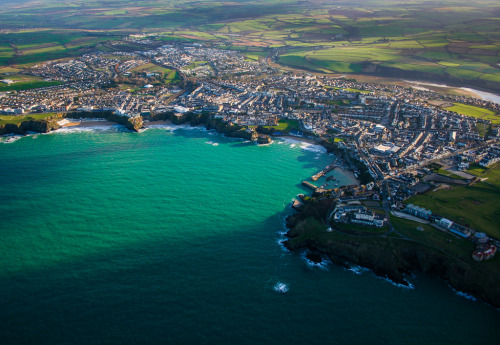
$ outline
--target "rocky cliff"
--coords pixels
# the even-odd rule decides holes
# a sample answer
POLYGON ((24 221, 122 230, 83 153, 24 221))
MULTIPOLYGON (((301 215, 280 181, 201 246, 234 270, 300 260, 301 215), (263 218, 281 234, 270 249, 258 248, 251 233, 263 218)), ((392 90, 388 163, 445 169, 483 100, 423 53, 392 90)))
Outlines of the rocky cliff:
POLYGON ((258 144, 271 144, 272 142, 272 140, 268 135, 260 134, 257 139, 258 144))
POLYGON ((46 119, 42 120, 32 120, 24 121, 19 124, 7 124, 0 126, 0 135, 7 134, 20 134, 22 135, 28 133, 26 132, 46 133, 59 128, 59 126, 56 119, 46 119))
POLYGON ((369 268, 377 275, 386 277, 400 284, 406 284, 405 275, 415 271, 432 274, 446 280, 454 289, 468 293, 478 297, 496 307, 500 307, 500 272, 498 261, 482 262, 476 262, 469 256, 457 257, 439 248, 432 247, 410 239, 380 236, 365 236, 343 233, 337 231, 329 232, 325 231, 326 227, 323 222, 331 204, 328 200, 306 201, 304 206, 300 208, 300 212, 288 217, 287 221, 288 231, 285 245, 289 250, 307 249, 327 255, 333 262, 343 265, 354 264, 369 268))
POLYGON ((253 141, 257 140, 258 136, 257 132, 253 128, 249 128, 244 126, 236 125, 229 123, 225 123, 220 119, 212 118, 207 121, 206 128, 209 129, 213 129, 230 137, 240 138, 253 141))
POLYGON ((137 116, 128 118, 125 123, 125 127, 130 130, 132 131, 136 131, 136 132, 143 127, 143 118, 140 116, 137 116))

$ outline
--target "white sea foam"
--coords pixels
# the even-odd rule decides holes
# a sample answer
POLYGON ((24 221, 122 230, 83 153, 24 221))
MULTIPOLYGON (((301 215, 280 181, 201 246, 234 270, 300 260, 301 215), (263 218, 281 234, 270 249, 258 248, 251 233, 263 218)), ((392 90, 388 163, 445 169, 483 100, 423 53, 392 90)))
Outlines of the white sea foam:
POLYGON ((289 289, 288 285, 282 282, 279 282, 275 284, 273 288, 274 290, 275 291, 281 293, 286 293, 290 290, 289 289))
POLYGON ((320 145, 318 145, 302 142, 300 145, 301 149, 308 151, 323 153, 325 153, 327 152, 326 148, 320 145))
POLYGON ((277 239, 276 243, 279 245, 283 252, 289 253, 291 251, 285 246, 284 242, 285 244, 285 239, 281 238, 277 239))
POLYGON ((360 275, 367 272, 370 272, 370 269, 361 266, 355 265, 351 266, 347 269, 347 270, 357 275, 360 275))
POLYGON ((402 284, 394 282, 394 281, 386 277, 377 276, 378 278, 383 280, 397 287, 413 290, 415 288, 413 284, 405 280, 407 284, 407 285, 402 284))
POLYGON ((64 127, 51 132, 45 134, 50 134, 54 133, 59 134, 74 133, 83 132, 104 131, 117 131, 122 130, 125 128, 123 126, 119 125, 109 125, 104 126, 89 126, 81 127, 77 126, 71 127, 64 127))
POLYGON ((205 142, 205 143, 213 146, 217 146, 220 144, 215 142, 209 141, 205 142))
POLYGON ((323 270, 327 270, 329 269, 328 267, 331 263, 332 262, 328 259, 324 257, 321 257, 322 261, 318 263, 311 260, 307 258, 307 252, 305 252, 301 254, 301 257, 305 260, 306 264, 310 267, 314 267, 319 268, 323 270))
POLYGON ((283 142, 290 144, 290 147, 293 148, 298 146, 303 150, 321 153, 327 153, 327 150, 323 146, 306 142, 303 141, 290 138, 282 138, 283 142))
POLYGON ((456 295, 471 301, 477 301, 477 298, 472 295, 466 293, 461 291, 459 291, 455 289, 450 285, 448 286, 454 291, 456 295))
POLYGON ((175 128, 176 127, 171 125, 165 124, 157 124, 153 125, 147 125, 146 129, 163 129, 169 131, 173 131, 175 128))
POLYGON ((455 293, 459 296, 472 301, 477 301, 477 299, 473 296, 469 294, 459 291, 458 291, 455 293))
POLYGON ((1 143, 2 141, 5 145, 6 144, 12 143, 22 138, 24 136, 18 135, 7 135, 3 137, 1 143))

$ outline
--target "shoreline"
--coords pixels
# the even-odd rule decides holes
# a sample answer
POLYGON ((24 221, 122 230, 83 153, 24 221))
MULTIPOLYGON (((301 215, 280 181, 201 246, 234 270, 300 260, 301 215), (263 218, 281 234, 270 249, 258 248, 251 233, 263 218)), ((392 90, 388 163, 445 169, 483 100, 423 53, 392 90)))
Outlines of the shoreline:
POLYGON ((90 121, 70 122, 65 124, 60 128, 77 127, 84 128, 101 126, 105 127, 106 126, 112 126, 117 124, 115 122, 107 121, 102 121, 98 120, 100 121, 90 121))
MULTIPOLYGON (((95 118, 81 119, 81 121, 72 118, 68 118, 66 123, 62 124, 59 128, 81 128, 104 127, 111 127, 117 125, 117 123, 100 118, 95 118)), ((312 145, 322 146, 328 153, 328 150, 325 146, 321 144, 321 140, 316 138, 310 138, 288 135, 278 135, 274 136, 270 135, 271 139, 294 140, 298 142, 303 142, 312 145)), ((151 121, 144 122, 144 128, 147 129, 150 125, 153 129, 155 126, 181 126, 181 124, 176 124, 169 120, 157 120, 151 121)), ((336 169, 336 170, 355 182, 353 183, 359 186, 360 182, 355 176, 353 171, 339 164, 336 169)), ((202 127, 208 131, 207 126, 199 125, 202 127)), ((225 133, 216 130, 218 133, 225 134, 225 133)), ((12 135, 6 134, 5 138, 12 135)), ((335 155, 336 159, 342 159, 340 158, 335 155)))
MULTIPOLYGON (((278 136, 273 136, 270 138, 276 138, 296 140, 297 141, 320 146, 326 149, 328 154, 328 149, 320 143, 320 141, 316 139, 305 138, 303 137, 298 137, 287 135, 280 135, 278 136)), ((354 175, 354 172, 342 165, 338 165, 334 170, 339 172, 354 181, 354 185, 355 184, 359 186, 360 182, 358 178, 354 175)), ((338 159, 342 161, 343 165, 346 162, 340 157, 332 153, 330 154, 332 154, 338 159)))

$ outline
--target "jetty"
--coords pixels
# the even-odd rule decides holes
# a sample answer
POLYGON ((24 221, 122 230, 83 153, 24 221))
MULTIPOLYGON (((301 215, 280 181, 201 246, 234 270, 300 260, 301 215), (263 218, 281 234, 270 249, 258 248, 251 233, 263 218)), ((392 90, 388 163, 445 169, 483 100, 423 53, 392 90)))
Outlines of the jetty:
POLYGON ((336 168, 338 166, 333 163, 329 165, 324 169, 318 173, 312 176, 311 179, 312 181, 316 181, 317 180, 324 175, 330 171, 336 168))
POLYGON ((311 183, 307 181, 302 181, 302 185, 304 185, 304 186, 309 188, 313 190, 313 191, 317 189, 318 187, 311 183))

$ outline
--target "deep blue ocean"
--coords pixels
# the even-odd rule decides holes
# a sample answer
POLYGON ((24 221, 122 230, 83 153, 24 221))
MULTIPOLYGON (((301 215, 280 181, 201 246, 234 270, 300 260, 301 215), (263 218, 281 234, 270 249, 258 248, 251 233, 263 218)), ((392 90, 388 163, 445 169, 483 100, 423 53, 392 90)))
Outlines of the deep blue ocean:
MULTIPOLYGON (((350 270, 333 265, 314 266, 305 259, 304 253, 289 253, 281 245, 285 216, 291 212, 289 204, 297 194, 307 192, 299 184, 335 159, 320 147, 287 140, 264 146, 229 138, 200 128, 166 126, 133 133, 114 127, 57 131, 49 134, 24 137, 12 143, 0 143, 0 344, 433 344, 463 344, 498 343, 500 338, 500 312, 483 303, 460 296, 439 279, 420 275, 410 278, 413 289, 398 287, 358 267, 350 270)), ((336 172, 340 184, 352 183, 348 177, 336 172)))

